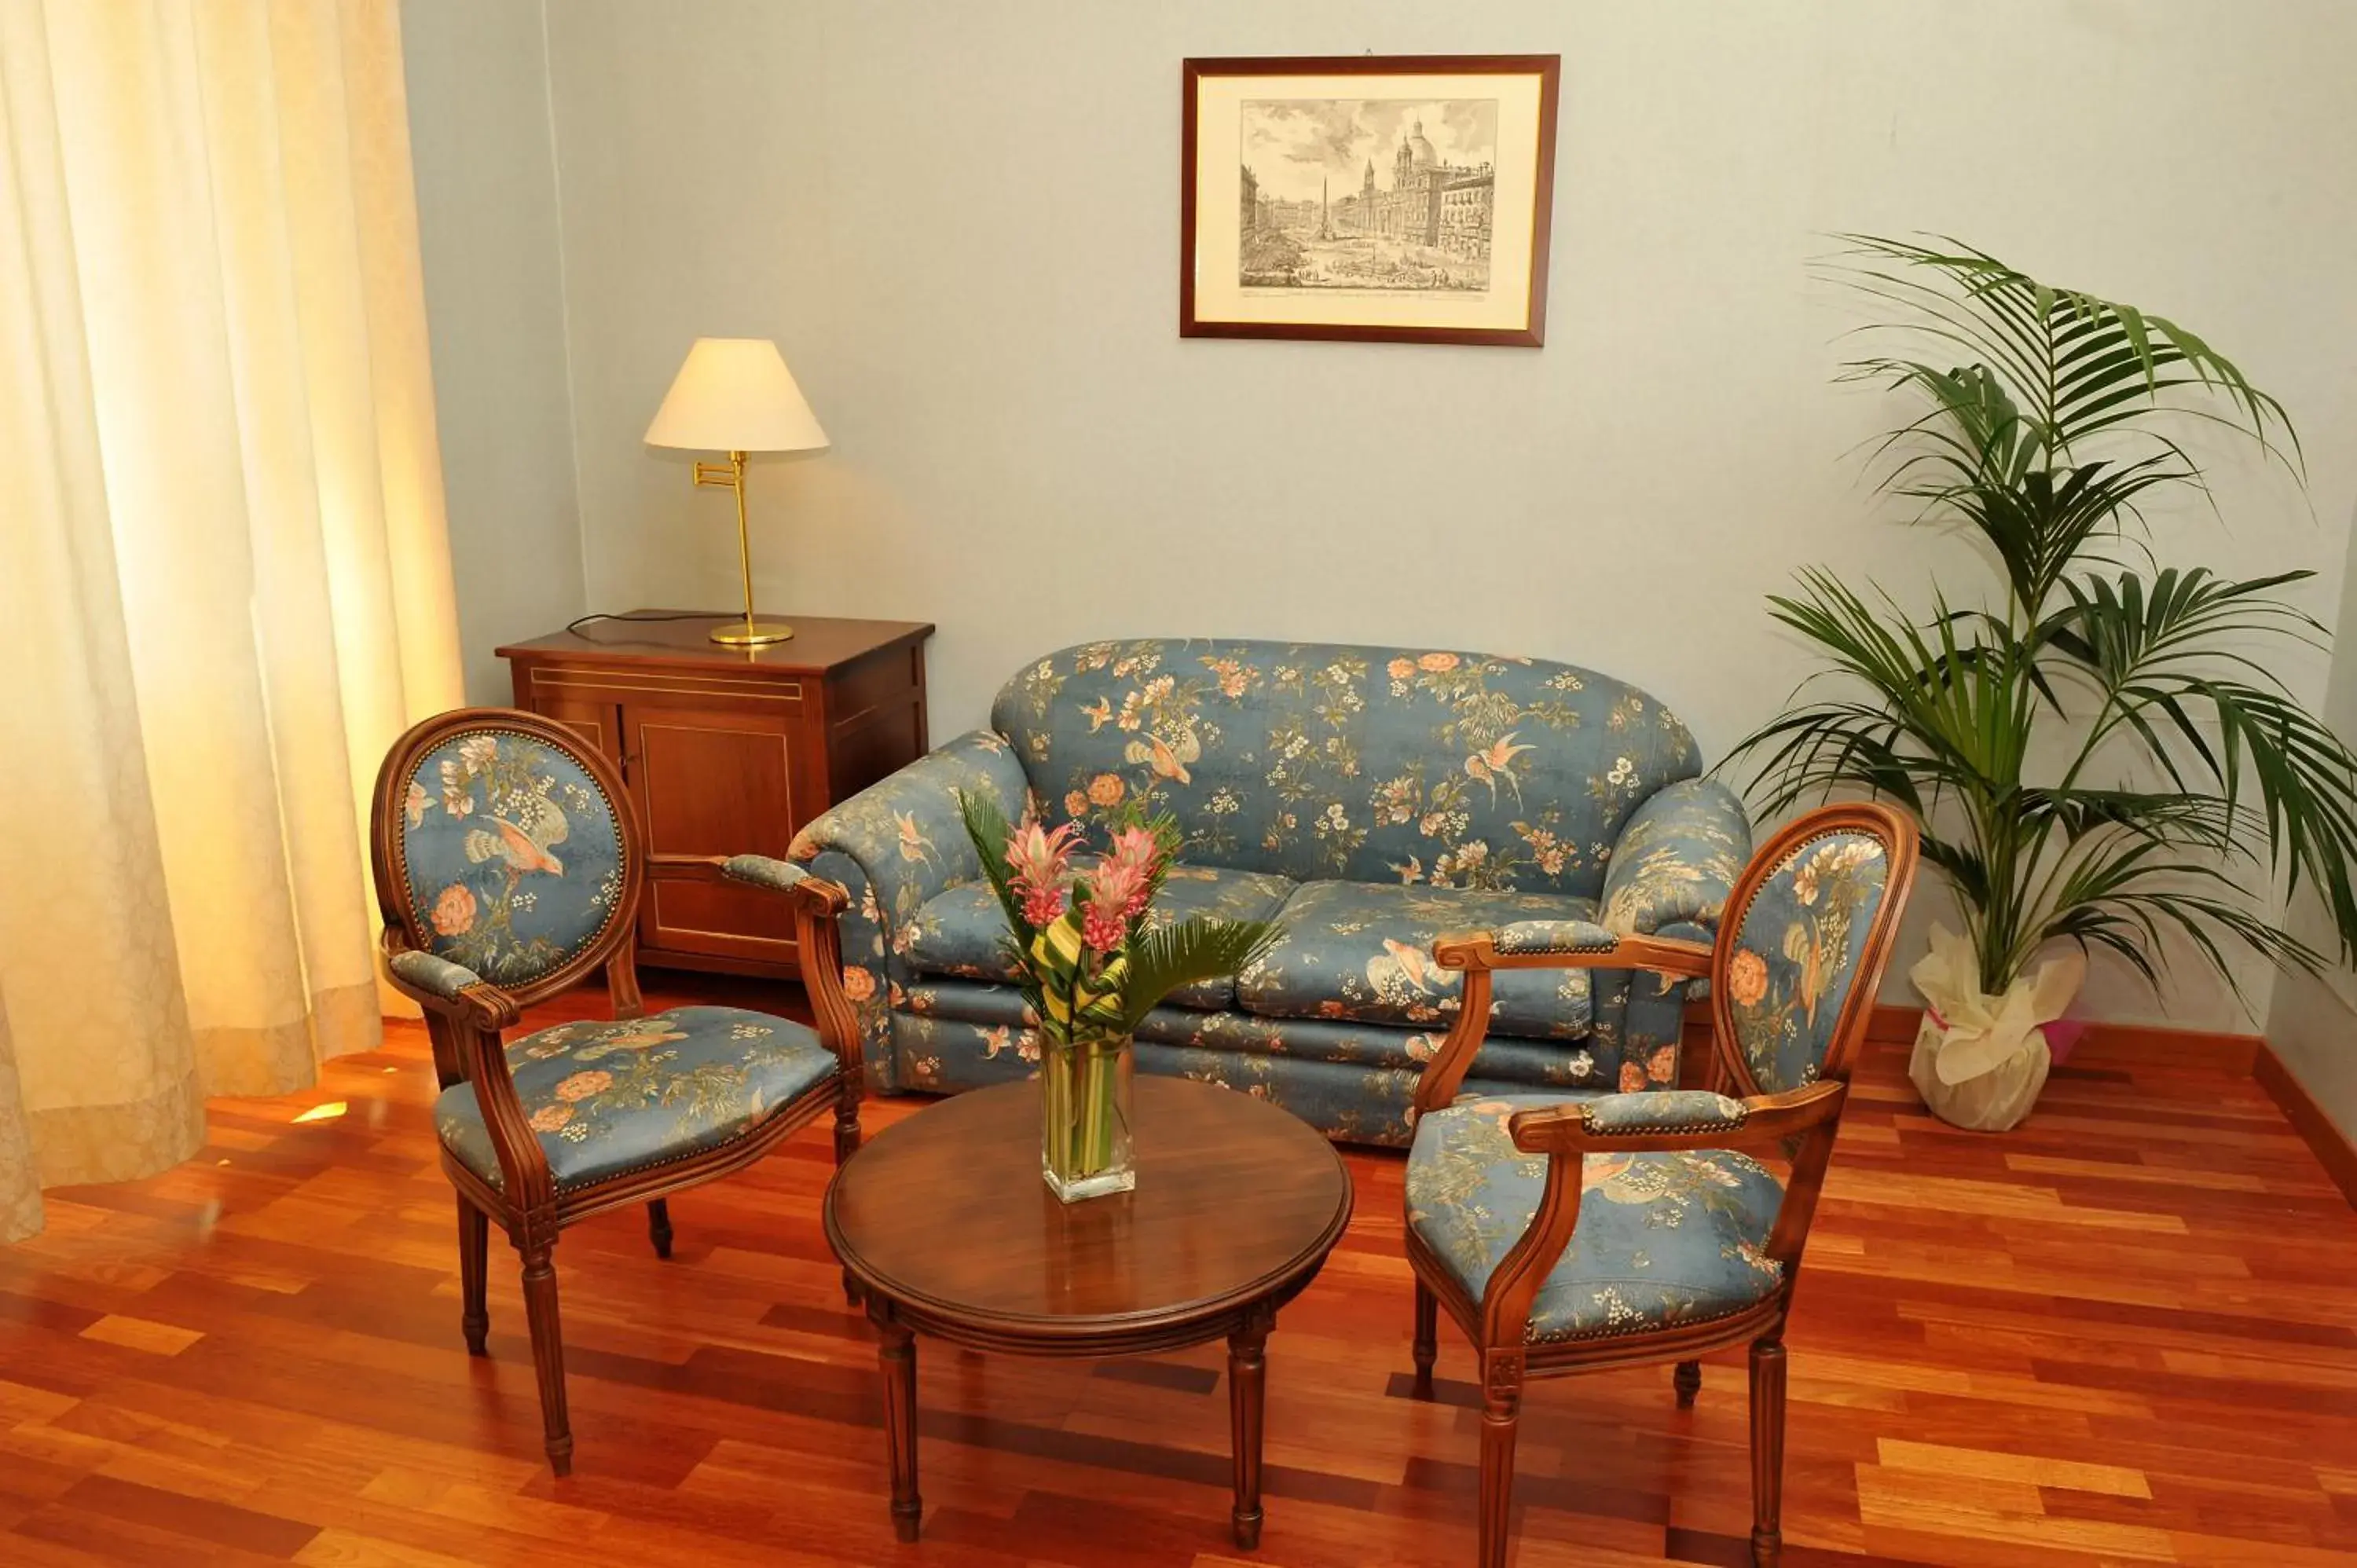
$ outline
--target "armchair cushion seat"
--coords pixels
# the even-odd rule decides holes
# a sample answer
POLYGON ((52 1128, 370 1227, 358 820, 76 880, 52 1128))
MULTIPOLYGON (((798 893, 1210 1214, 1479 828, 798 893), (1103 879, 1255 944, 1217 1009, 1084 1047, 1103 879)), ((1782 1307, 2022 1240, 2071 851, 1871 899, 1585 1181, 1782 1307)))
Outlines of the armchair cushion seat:
MULTIPOLYGON (((712 1148, 750 1132, 789 1101, 838 1073, 837 1060, 811 1028, 795 1022, 731 1006, 686 1006, 630 1020, 565 1023, 513 1040, 505 1047, 517 1093, 561 1190, 582 1186, 712 1148)), ((504 1184, 473 1085, 461 1081, 443 1091, 434 1107, 437 1133, 457 1160, 497 1188, 504 1184)))
MULTIPOLYGON (((987 881, 974 881, 953 886, 926 902, 913 924, 903 955, 917 974, 1012 983, 1017 977, 1006 949, 1008 931, 1003 912, 987 881)), ((1240 920, 1274 918, 1297 886, 1290 879, 1276 875, 1184 864, 1172 865, 1147 914, 1150 925, 1168 924, 1197 917, 1240 920)), ((1236 1005, 1233 978, 1224 976, 1178 988, 1167 998, 1168 1004, 1200 1011, 1224 1011, 1236 1005)))
MULTIPOLYGON (((1489 929, 1528 920, 1591 921, 1598 907, 1593 899, 1565 894, 1484 890, 1346 881, 1305 884, 1279 912, 1285 934, 1265 957, 1238 975, 1237 1000, 1246 1013, 1271 1018, 1337 1019, 1411 1028, 1445 1028, 1456 1015, 1461 977, 1432 961, 1431 942, 1440 934, 1489 929)), ((1588 1035, 1593 1019, 1589 972, 1582 969, 1501 972, 1495 978, 1491 1033, 1523 1038, 1577 1040, 1588 1035)))
MULTIPOLYGON (((1781 1283, 1782 1267, 1763 1252, 1783 1197, 1783 1186, 1765 1165, 1738 1151, 1703 1150, 1668 1153, 1591 1153, 1586 1156, 1580 1212, 1570 1246, 1544 1281, 1531 1310, 1529 1337, 1533 1342, 1598 1337, 1727 1316, 1768 1298, 1781 1283)), ((1524 1154, 1512 1144, 1507 1120, 1517 1112, 1563 1104, 1566 1096, 1512 1094, 1470 1097, 1423 1117, 1416 1126, 1405 1176, 1407 1224, 1473 1300, 1480 1300, 1492 1274, 1532 1221, 1544 1187, 1545 1155, 1524 1154)))

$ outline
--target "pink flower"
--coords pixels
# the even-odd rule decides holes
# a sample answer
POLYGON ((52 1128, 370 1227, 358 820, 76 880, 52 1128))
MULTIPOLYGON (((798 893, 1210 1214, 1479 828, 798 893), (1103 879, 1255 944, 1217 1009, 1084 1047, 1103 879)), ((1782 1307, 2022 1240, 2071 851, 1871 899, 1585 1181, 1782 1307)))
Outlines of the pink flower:
POLYGON ((1036 927, 1045 927, 1052 924, 1064 913, 1066 907, 1066 891, 1060 885, 1041 887, 1021 886, 1021 910, 1025 920, 1036 927))
POLYGON ((1131 830, 1114 838, 1114 852, 1099 863, 1088 879, 1082 936, 1091 950, 1109 953, 1120 946, 1131 922, 1144 912, 1150 896, 1149 868, 1158 849, 1150 834, 1141 830, 1131 830), (1133 841, 1146 840, 1143 850, 1133 841))
MULTIPOLYGON (((1142 827, 1132 827, 1114 833, 1112 837, 1104 865, 1124 866, 1135 870, 1142 879, 1158 867, 1162 855, 1161 843, 1153 832, 1142 827)), ((1141 886, 1138 909, 1143 909, 1143 890, 1141 886)))
POLYGON ((1020 898, 1024 918, 1038 927, 1050 924, 1063 912, 1071 877, 1071 859, 1078 843, 1079 829, 1069 822, 1049 832, 1032 817, 1011 832, 1006 849, 1012 886, 1020 898))
POLYGON ((1092 902, 1085 908, 1082 923, 1082 938, 1089 950, 1101 953, 1111 953, 1122 946, 1128 924, 1117 911, 1092 902))

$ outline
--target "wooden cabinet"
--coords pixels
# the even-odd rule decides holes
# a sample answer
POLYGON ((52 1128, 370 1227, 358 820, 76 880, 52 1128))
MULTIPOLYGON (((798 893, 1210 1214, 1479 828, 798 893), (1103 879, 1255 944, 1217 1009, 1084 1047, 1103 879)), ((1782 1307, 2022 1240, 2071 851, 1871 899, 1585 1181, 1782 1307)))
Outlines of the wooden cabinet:
POLYGON ((707 630, 728 617, 663 620, 613 618, 498 650, 511 666, 516 705, 574 727, 619 764, 648 839, 649 879, 639 921, 640 963, 773 977, 795 975, 798 956, 785 904, 774 896, 722 881, 707 859, 746 852, 782 857, 798 828, 833 804, 921 756, 928 746, 922 645, 934 628, 922 623, 794 618, 794 639, 758 650, 734 650, 708 641, 707 630))

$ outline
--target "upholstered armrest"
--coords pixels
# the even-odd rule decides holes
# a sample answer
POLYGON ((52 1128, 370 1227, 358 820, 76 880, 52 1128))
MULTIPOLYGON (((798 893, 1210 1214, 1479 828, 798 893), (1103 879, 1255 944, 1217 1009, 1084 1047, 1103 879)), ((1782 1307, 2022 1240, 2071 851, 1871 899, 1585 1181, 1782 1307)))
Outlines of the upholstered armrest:
MULTIPOLYGON (((974 731, 945 745, 812 820, 796 836, 789 855, 806 865, 831 853, 845 855, 863 876, 887 929, 913 918, 926 902, 949 887, 980 877, 980 860, 965 832, 959 802, 961 793, 982 793, 996 800, 1010 822, 1022 818, 1028 793, 1028 779, 1008 741, 988 731, 974 731)), ((821 863, 813 867, 828 876, 835 875, 821 863)))
POLYGON ((1615 1153, 1654 1152, 1693 1148, 1774 1149, 1796 1133, 1809 1131, 1837 1117, 1846 1097, 1846 1084, 1824 1080, 1782 1093, 1739 1100, 1706 1090, 1640 1091, 1566 1102, 1514 1114, 1508 1122, 1515 1145, 1526 1152, 1569 1155, 1609 1150, 1615 1153))
POLYGON ((389 956, 386 966, 395 977, 442 1000, 455 1001, 467 987, 487 983, 482 977, 462 965, 420 950, 403 950, 389 956))
POLYGON ((1640 969, 1695 979, 1707 975, 1713 950, 1697 941, 1641 936, 1620 936, 1597 924, 1575 920, 1533 920, 1512 923, 1492 932, 1444 936, 1434 943, 1436 962, 1451 971, 1537 968, 1640 969))
POLYGON ((1535 919, 1513 922, 1491 933, 1492 947, 1499 956, 1553 956, 1609 953, 1617 944, 1617 938, 1604 927, 1587 921, 1535 919))
POLYGON ((1599 918, 1608 929, 1625 936, 1660 933, 1674 926, 1694 926, 1705 934, 1712 933, 1751 850, 1749 820, 1734 792, 1715 779, 1700 779, 1668 785, 1650 797, 1623 826, 1610 854, 1599 918))
POLYGON ((730 880, 780 892, 793 890, 812 875, 806 869, 790 862, 759 854, 745 854, 726 858, 718 864, 723 876, 730 880))
POLYGON ((420 949, 389 950, 385 955, 386 969, 395 988, 425 1007, 453 1016, 480 1028, 495 1031, 511 1026, 521 1011, 513 997, 470 969, 420 949))
POLYGON ((1731 1133, 1742 1128, 1749 1109, 1742 1101, 1707 1090, 1620 1092, 1579 1103, 1582 1130, 1591 1143, 1627 1136, 1667 1133, 1731 1133))
POLYGON ((786 894, 810 902, 822 914, 831 915, 840 911, 848 901, 845 890, 805 867, 785 860, 758 854, 748 854, 714 860, 723 878, 758 888, 786 894))

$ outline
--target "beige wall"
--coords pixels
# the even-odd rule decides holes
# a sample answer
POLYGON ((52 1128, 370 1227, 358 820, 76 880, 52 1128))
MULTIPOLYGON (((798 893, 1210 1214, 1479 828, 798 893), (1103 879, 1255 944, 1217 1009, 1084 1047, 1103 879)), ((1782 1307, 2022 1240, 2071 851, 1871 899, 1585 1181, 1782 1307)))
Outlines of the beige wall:
MULTIPOLYGON (((545 7, 587 596, 594 607, 728 602, 735 571, 724 497, 690 492, 683 463, 639 439, 689 339, 700 333, 775 337, 836 445, 823 460, 756 467, 758 581, 777 609, 931 618, 936 735, 979 723, 996 685, 1028 655, 1093 635, 1176 632, 1422 642, 1566 658, 1640 682, 1690 719, 1713 757, 1778 705, 1809 665, 1760 607, 1797 564, 1824 561, 1920 599, 1932 574, 1967 594, 1986 577, 1953 542, 1897 523, 1845 455, 1896 413, 1878 394, 1829 386, 1850 312, 1804 278, 1829 230, 1951 231, 2047 275, 2106 290, 2196 325, 2292 406, 2308 435, 2317 517, 2233 455, 2217 487, 2231 534, 2203 517, 2159 521, 2168 556, 2237 568, 2316 567, 2337 587, 2357 470, 2348 257, 2357 253, 2357 114, 2339 66, 2357 45, 2357 6, 2206 0, 1786 3, 1293 3, 658 4, 571 0, 545 7), (1559 51, 1565 61, 1547 348, 1540 351, 1179 340, 1176 329, 1178 67, 1188 54, 1559 51)), ((2191 970, 2165 1006, 2101 975, 2089 1000, 2107 1015, 2249 1027, 2222 990, 2191 970)), ((2322 693, 2322 659, 2289 673, 2305 696, 2322 693)), ((413 69, 414 113, 443 113, 413 69)))
POLYGON ((504 641, 542 634, 583 613, 586 604, 580 511, 576 503, 554 154, 541 9, 536 0, 403 0, 402 24, 435 380, 468 701, 505 704, 512 699, 507 670, 492 650, 504 641))
MULTIPOLYGON (((2278 1057, 2352 1141, 2357 1141, 2357 976, 2338 970, 2324 979, 2298 973, 2277 979, 2265 1031, 2278 1057)), ((2357 635, 2340 641, 2332 660, 2324 715, 2338 736, 2357 738, 2357 635)), ((2330 918, 2320 903, 2303 893, 2296 909, 2294 932, 2326 953, 2333 950, 2334 936, 2330 918)), ((2357 627, 2357 552, 2351 553, 2341 588, 2339 624, 2357 627)))

